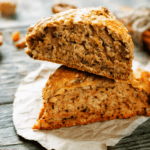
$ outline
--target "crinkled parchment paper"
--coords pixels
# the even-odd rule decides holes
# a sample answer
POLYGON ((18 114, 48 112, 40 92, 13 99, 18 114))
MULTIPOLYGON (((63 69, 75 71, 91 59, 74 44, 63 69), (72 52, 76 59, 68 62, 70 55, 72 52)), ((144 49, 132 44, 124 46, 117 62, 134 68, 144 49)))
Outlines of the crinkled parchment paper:
MULTIPOLYGON (((13 106, 13 119, 16 130, 18 134, 26 139, 38 141, 42 146, 48 149, 65 150, 106 150, 108 146, 114 146, 120 140, 124 137, 130 135, 137 127, 148 119, 148 117, 140 116, 136 116, 132 118, 128 119, 117 119, 103 122, 99 122, 86 125, 64 128, 52 130, 42 130, 44 131, 36 130, 32 130, 32 127, 39 115, 40 108, 42 107, 42 90, 50 74, 52 74, 58 66, 53 66, 52 63, 41 64, 41 66, 39 69, 28 74, 21 82, 15 95, 15 98, 13 106)), ((138 68, 140 64, 134 61, 133 65, 134 71, 138 68)), ((150 70, 150 62, 145 70, 150 70)))
POLYGON ((121 8, 116 11, 115 13, 116 17, 120 20, 120 19, 124 19, 125 22, 124 23, 126 26, 132 23, 132 28, 134 32, 133 33, 129 33, 131 34, 134 41, 137 45, 137 49, 139 47, 140 49, 140 45, 144 44, 142 42, 142 36, 143 32, 149 29, 150 27, 150 8, 146 6, 140 6, 142 7, 138 7, 134 9, 133 9, 129 7, 122 9, 121 8))

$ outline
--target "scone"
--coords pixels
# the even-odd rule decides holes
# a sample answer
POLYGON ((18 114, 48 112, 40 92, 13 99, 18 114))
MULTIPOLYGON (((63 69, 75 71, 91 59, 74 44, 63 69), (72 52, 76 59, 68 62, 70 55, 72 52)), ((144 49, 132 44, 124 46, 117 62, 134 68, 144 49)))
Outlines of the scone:
POLYGON ((128 35, 127 30, 121 23, 117 21, 113 14, 109 12, 106 8, 102 7, 98 8, 89 8, 69 10, 61 13, 56 14, 47 19, 43 19, 38 22, 35 26, 31 26, 28 30, 26 38, 26 41, 28 48, 26 52, 29 56, 35 59, 44 60, 62 64, 71 68, 75 68, 82 71, 86 71, 94 74, 103 76, 114 79, 127 80, 129 79, 132 72, 133 45, 132 38, 128 35))
POLYGON ((150 75, 148 72, 143 72, 139 71, 133 78, 133 80, 128 82, 124 81, 110 79, 103 77, 80 71, 63 66, 61 66, 54 74, 50 76, 43 91, 43 107, 41 110, 39 117, 37 121, 33 127, 33 129, 52 129, 71 126, 87 124, 100 121, 104 121, 119 118, 129 118, 136 115, 141 115, 150 116, 150 83, 149 79, 150 75))

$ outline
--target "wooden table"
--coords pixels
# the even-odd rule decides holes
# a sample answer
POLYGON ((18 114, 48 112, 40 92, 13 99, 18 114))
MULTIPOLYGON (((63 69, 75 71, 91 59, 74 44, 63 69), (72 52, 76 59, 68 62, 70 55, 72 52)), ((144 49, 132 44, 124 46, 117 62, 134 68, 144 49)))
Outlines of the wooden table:
MULTIPOLYGON (((26 22, 24 22, 16 18, 14 22, 12 19, 13 26, 10 25, 4 26, 5 21, 0 22, 0 30, 4 36, 4 44, 0 48, 0 150, 10 150, 14 149, 21 150, 42 150, 46 149, 41 146, 41 145, 34 141, 30 141, 23 138, 17 135, 13 123, 12 115, 13 109, 13 105, 14 95, 20 82, 27 74, 33 70, 35 70, 39 67, 42 62, 33 60, 25 54, 24 50, 16 48, 13 43, 11 37, 12 32, 18 30, 20 31, 22 36, 26 36, 25 35, 29 26, 26 22), (19 22, 22 22, 20 26, 19 22)), ((124 138, 114 147, 108 147, 109 150, 150 150, 150 119, 144 123, 137 128, 130 136, 124 138)), ((145 65, 149 60, 150 56, 141 50, 135 50, 135 59, 139 61, 145 65)), ((88 4, 82 1, 87 6, 91 5, 93 6, 97 6, 98 0, 94 0, 94 4, 89 0, 88 0, 88 4)), ((124 5, 128 4, 129 0, 123 1, 119 1, 119 3, 124 5)), ((41 3, 46 7, 46 0, 43 0, 41 3)), ((112 1, 108 0, 105 6, 109 5, 108 2, 112 5, 112 1)), ((133 6, 135 1, 130 1, 129 5, 133 6)), ((99 4, 101 2, 105 5, 104 1, 99 0, 99 4)), ((113 6, 114 3, 119 4, 115 1, 113 1, 113 6)), ((148 0, 143 1, 146 3, 148 3, 148 0)), ((51 14, 49 12, 47 16, 51 14)), ((137 0, 137 4, 139 1, 137 0)))

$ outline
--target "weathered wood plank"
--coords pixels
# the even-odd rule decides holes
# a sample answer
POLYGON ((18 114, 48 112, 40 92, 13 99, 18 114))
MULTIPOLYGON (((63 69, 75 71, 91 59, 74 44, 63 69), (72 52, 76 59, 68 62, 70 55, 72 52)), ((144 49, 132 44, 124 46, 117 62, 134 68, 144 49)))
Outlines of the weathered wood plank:
POLYGON ((27 144, 26 146, 22 145, 12 145, 8 146, 0 147, 0 150, 35 150, 39 148, 37 147, 32 147, 27 144), (27 147, 27 145, 28 145, 28 146, 27 147))
POLYGON ((7 104, 5 105, 0 105, 0 150, 9 149, 7 150, 11 149, 30 150, 30 149, 37 150, 46 150, 40 144, 34 141, 30 141, 23 138, 17 135, 13 124, 12 111, 13 113, 13 104, 7 104))
POLYGON ((148 149, 150 150, 150 127, 149 129, 150 123, 150 119, 144 123, 137 128, 131 135, 124 138, 117 144, 116 145, 116 146, 110 148, 110 150, 138 150, 143 149, 141 150, 146 149, 144 150, 148 149))
MULTIPOLYGON (((16 30, 17 29, 6 29, 2 32, 4 36, 4 43, 0 48, 0 54, 1 52, 0 58, 1 56, 0 63, 0 94, 0 104, 13 102, 14 98, 14 95, 19 84, 22 78, 24 77, 30 72, 37 69, 40 65, 43 62, 39 61, 36 61, 30 58, 25 53, 23 49, 17 49, 14 45, 11 38, 12 32, 16 30)), ((21 36, 25 36, 25 35, 27 31, 27 27, 20 29, 17 30, 21 31, 21 36)))

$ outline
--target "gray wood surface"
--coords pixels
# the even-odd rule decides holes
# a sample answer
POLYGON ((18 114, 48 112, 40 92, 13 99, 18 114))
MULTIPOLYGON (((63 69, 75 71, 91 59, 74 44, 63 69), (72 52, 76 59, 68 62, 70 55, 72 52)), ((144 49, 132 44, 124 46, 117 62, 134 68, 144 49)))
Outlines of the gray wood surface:
POLYGON ((0 78, 1 76, 0 83, 0 94, 1 92, 0 104, 12 103, 14 98, 14 94, 20 82, 20 80, 30 72, 37 69, 40 65, 40 63, 42 62, 33 60, 26 55, 23 49, 17 49, 14 45, 13 40, 12 42, 11 36, 14 31, 18 30, 21 32, 21 36, 25 36, 25 35, 27 31, 27 27, 23 28, 24 27, 20 27, 22 28, 6 29, 1 30, 1 31, 4 36, 4 43, 0 48, 0 78))
MULTIPOLYGON (((31 10, 36 13, 35 9, 32 10, 32 7, 34 7, 34 3, 31 4, 30 0, 30 7, 26 10, 25 6, 28 6, 29 0, 24 1, 22 0, 21 1, 18 11, 22 9, 22 11, 15 19, 11 18, 8 23, 6 19, 0 17, 0 30, 4 36, 4 44, 0 48, 0 150, 13 150, 11 149, 18 150, 46 150, 41 145, 34 141, 30 141, 23 138, 17 135, 13 123, 12 115, 13 109, 13 105, 14 95, 20 82, 27 74, 33 70, 35 70, 39 67, 42 62, 33 60, 25 54, 24 50, 16 48, 13 43, 11 37, 12 32, 17 30, 21 31, 21 36, 25 36, 30 23, 32 22, 36 23, 36 20, 42 17, 47 17, 52 14, 51 10, 51 6, 54 1, 42 0, 44 1, 37 0, 36 8, 42 4, 41 12, 45 8, 46 13, 42 12, 40 16, 36 16, 40 13, 30 15, 27 11, 31 10), (28 15, 23 19, 24 14, 28 15)), ((109 150, 150 150, 150 119, 144 123, 137 128, 131 135, 122 139, 116 146, 112 147, 108 147, 109 150)), ((111 10, 115 9, 112 7, 121 5, 139 6, 142 0, 118 0, 120 1, 114 0, 77 0, 77 4, 83 7, 98 6, 102 5, 109 8, 111 10)), ((136 49, 134 55, 135 59, 144 64, 148 63, 150 56, 142 50, 136 49)), ((143 6, 145 4, 149 5, 149 0, 143 0, 142 2, 143 6)))

